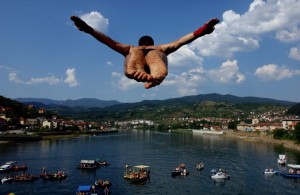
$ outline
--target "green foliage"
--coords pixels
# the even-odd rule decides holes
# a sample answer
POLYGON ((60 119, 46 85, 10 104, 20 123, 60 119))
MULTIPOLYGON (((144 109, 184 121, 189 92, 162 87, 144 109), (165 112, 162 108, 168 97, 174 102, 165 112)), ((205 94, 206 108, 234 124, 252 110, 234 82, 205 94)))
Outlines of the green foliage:
POLYGON ((47 112, 43 114, 39 114, 36 108, 29 108, 28 106, 21 103, 2 96, 0 96, 0 107, 3 107, 5 110, 5 114, 7 118, 11 118, 11 120, 9 122, 10 125, 19 125, 20 118, 23 117, 24 119, 41 117, 42 116, 46 118, 51 118, 53 115, 53 113, 49 112, 47 112))
POLYGON ((284 129, 277 129, 275 130, 274 130, 273 134, 273 138, 276 139, 289 140, 293 140, 295 139, 294 132, 290 132, 284 129))
POLYGON ((298 125, 295 126, 294 134, 294 137, 299 144, 300 142, 300 122, 296 124, 298 125))
POLYGON ((282 129, 275 129, 273 133, 273 138, 276 139, 282 139, 286 133, 286 130, 282 129))
POLYGON ((287 114, 292 115, 296 115, 300 116, 300 103, 297 104, 288 109, 287 114))

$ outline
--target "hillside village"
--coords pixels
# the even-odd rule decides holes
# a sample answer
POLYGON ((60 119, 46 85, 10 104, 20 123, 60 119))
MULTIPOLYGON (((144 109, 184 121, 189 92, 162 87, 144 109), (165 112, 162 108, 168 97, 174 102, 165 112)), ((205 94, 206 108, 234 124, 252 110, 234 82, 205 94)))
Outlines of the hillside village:
MULTIPOLYGON (((277 112, 268 112, 263 114, 257 115, 254 113, 244 121, 233 118, 217 118, 213 117, 193 118, 169 118, 163 119, 163 124, 159 124, 147 119, 139 119, 124 121, 113 121, 91 122, 80 120, 67 120, 59 118, 55 115, 47 118, 42 115, 47 111, 43 108, 36 109, 40 116, 35 118, 29 118, 21 117, 13 123, 11 123, 12 119, 6 116, 7 110, 12 108, 7 108, 0 106, 0 131, 4 132, 8 130, 21 129, 29 131, 83 131, 95 130, 120 129, 133 129, 137 128, 142 129, 154 129, 158 130, 179 129, 201 129, 221 131, 222 130, 232 129, 242 131, 274 131, 275 129, 294 130, 296 125, 300 122, 300 118, 297 116, 286 116, 285 111, 277 112)), ((34 105, 28 105, 28 109, 34 109, 34 105)))

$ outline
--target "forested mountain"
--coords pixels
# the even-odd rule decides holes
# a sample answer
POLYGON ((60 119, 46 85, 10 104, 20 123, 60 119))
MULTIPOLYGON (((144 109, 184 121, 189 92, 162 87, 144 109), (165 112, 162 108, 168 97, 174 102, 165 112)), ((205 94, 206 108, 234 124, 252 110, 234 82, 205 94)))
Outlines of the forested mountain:
POLYGON ((6 117, 11 119, 10 123, 15 123, 13 122, 19 123, 19 121, 21 117, 26 119, 27 118, 34 118, 42 116, 47 117, 52 117, 53 113, 50 113, 49 111, 42 114, 39 114, 37 108, 29 108, 28 105, 23 104, 17 101, 1 96, 0 97, 0 107, 2 111, 0 112, 4 112, 4 113, 6 117))
POLYGON ((167 118, 196 118, 209 117, 236 118, 242 119, 267 112, 279 112, 287 110, 295 105, 297 103, 282 100, 278 100, 266 98, 252 97, 239 97, 231 95, 209 94, 202 95, 189 96, 164 100, 146 100, 134 103, 122 103, 115 101, 104 101, 112 104, 113 105, 101 107, 98 103, 103 101, 94 99, 91 102, 91 99, 68 100, 63 103, 48 99, 27 99, 32 101, 25 104, 33 104, 37 108, 41 107, 52 113, 63 116, 68 119, 95 121, 112 120, 117 121, 139 119, 145 119, 157 121, 166 119, 167 118), (72 102, 71 104, 66 102, 72 102))
POLYGON ((288 109, 287 114, 300 116, 300 103, 297 104, 288 109))
POLYGON ((246 118, 252 113, 258 114, 271 111, 273 112, 286 110, 297 103, 292 102, 272 99, 253 97, 239 97, 231 95, 209 94, 204 95, 188 96, 180 98, 176 98, 164 100, 146 100, 134 103, 118 103, 118 104, 101 108, 96 106, 90 107, 77 106, 71 107, 53 104, 49 105, 39 105, 45 107, 50 111, 61 115, 71 119, 94 120, 119 120, 146 119, 158 121, 168 118, 182 118, 187 117, 191 118, 212 117, 235 118, 246 118))

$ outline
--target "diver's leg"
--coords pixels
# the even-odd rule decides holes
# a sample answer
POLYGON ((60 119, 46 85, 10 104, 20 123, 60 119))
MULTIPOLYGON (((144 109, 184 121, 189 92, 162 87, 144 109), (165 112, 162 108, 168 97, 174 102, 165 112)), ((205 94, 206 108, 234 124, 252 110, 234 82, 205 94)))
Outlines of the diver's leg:
POLYGON ((126 57, 124 65, 124 74, 129 78, 134 79, 139 82, 144 82, 148 81, 152 78, 151 75, 147 74, 145 71, 145 59, 143 51, 139 50, 136 50, 132 52, 127 56, 126 57))
POLYGON ((155 86, 158 85, 164 80, 168 73, 167 63, 167 57, 164 53, 156 51, 157 50, 152 50, 145 56, 146 63, 149 67, 151 76, 153 77, 153 81, 149 82, 149 81, 144 84, 144 87, 147 89, 155 86))

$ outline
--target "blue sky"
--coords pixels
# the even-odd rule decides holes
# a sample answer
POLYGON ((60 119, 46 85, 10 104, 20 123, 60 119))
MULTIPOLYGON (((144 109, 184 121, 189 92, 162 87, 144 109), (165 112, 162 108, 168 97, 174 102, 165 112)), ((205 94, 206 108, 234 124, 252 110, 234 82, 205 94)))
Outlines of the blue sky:
POLYGON ((0 0, 0 95, 10 98, 26 97, 37 98, 48 98, 58 100, 89 98, 96 98, 102 100, 116 100, 122 102, 135 102, 152 99, 160 100, 191 95, 213 93, 230 94, 242 97, 248 96, 263 97, 300 102, 300 92, 299 88, 300 78, 300 0, 228 0, 224 1, 216 0, 181 0, 164 1, 159 0, 145 1, 129 0, 125 1, 109 0, 54 0, 50 1, 30 0, 0 0), (213 33, 198 39, 168 56, 169 64, 169 74, 161 85, 150 89, 144 89, 143 84, 127 78, 123 75, 123 57, 86 34, 77 30, 69 18, 72 14, 82 18, 88 23, 117 41, 135 46, 139 38, 144 35, 151 35, 154 39, 156 45, 172 42, 180 37, 197 29, 211 18, 217 17, 221 20, 213 33))

